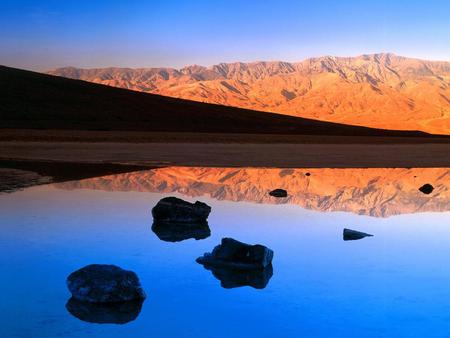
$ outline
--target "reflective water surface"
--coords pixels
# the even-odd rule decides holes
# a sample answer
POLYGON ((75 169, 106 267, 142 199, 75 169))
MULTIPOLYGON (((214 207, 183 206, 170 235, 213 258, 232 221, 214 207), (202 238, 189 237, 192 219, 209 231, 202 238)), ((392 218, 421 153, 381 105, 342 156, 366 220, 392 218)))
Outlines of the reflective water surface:
POLYGON ((450 169, 285 169, 163 168, 155 170, 35 187, 9 194, 0 194, 0 259, 2 299, 0 303, 0 337, 379 337, 446 337, 450 333, 450 169), (72 271, 91 263, 115 264, 137 273, 147 294, 145 303, 105 310, 72 302, 64 280, 72 271), (250 244, 260 243, 272 249, 274 254, 271 270, 237 275, 227 270, 208 271, 194 259, 213 249, 224 237, 231 237, 250 244), (165 229, 154 231, 151 209, 161 197, 175 196, 191 201, 200 200, 212 206, 205 235, 189 236, 165 229), (344 241, 342 235, 344 227, 375 235, 360 240, 344 241), (267 195, 274 188, 287 189, 289 197, 278 199, 267 195), (421 194, 417 188, 429 182, 436 188, 430 195, 421 194))

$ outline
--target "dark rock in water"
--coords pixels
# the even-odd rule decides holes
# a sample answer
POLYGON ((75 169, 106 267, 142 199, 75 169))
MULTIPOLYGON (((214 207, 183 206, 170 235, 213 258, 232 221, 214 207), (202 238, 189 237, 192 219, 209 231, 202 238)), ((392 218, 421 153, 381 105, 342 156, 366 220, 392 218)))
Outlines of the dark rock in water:
POLYGON ((73 298, 83 302, 100 303, 107 303, 122 302, 136 300, 143 300, 146 296, 137 276, 134 272, 125 270, 113 265, 107 265, 93 264, 82 268, 70 274, 67 279, 67 285, 69 290, 72 294, 73 298))
POLYGON ((135 320, 138 316, 142 308, 143 300, 137 300, 124 302, 108 303, 92 303, 80 301, 71 297, 66 305, 66 309, 75 317, 85 322, 101 324, 124 324, 135 320))
POLYGON ((304 176, 308 176, 312 175, 308 172, 304 174, 306 175, 304 176))
POLYGON ((346 229, 343 230, 343 239, 344 241, 353 240, 358 240, 367 237, 372 237, 373 235, 358 231, 344 228, 346 229))
POLYGON ((269 194, 270 196, 282 198, 285 197, 287 197, 287 191, 283 189, 276 189, 269 192, 269 194))
POLYGON ((194 204, 175 197, 167 197, 160 200, 152 210, 152 214, 155 221, 189 223, 205 221, 211 212, 211 207, 204 203, 197 201, 194 204))
POLYGON ((167 222, 155 221, 152 226, 152 231, 157 235, 159 239, 169 242, 177 242, 193 238, 193 239, 198 240, 204 239, 210 236, 211 232, 207 222, 186 223, 174 222, 167 222))
POLYGON ((419 188, 419 192, 420 191, 425 194, 429 194, 433 192, 434 188, 431 184, 425 184, 419 188))
POLYGON ((270 249, 262 245, 251 245, 240 242, 231 238, 223 238, 220 245, 216 246, 211 253, 205 253, 202 257, 197 258, 197 262, 206 266, 221 267, 230 268, 240 270, 246 270, 263 269, 270 264, 273 258, 273 251, 270 249))
POLYGON ((208 265, 204 265, 205 269, 210 270, 215 277, 220 281, 223 288, 229 289, 239 287, 248 286, 252 287, 256 289, 264 289, 267 285, 269 281, 273 274, 273 268, 271 263, 266 268, 262 269, 252 270, 240 270, 232 269, 224 267, 215 267, 208 265))

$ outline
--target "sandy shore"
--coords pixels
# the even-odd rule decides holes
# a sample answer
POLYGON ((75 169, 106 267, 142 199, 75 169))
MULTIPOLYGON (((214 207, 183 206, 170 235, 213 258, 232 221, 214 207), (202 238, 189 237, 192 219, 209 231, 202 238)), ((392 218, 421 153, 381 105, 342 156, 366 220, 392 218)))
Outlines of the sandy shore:
POLYGON ((0 142, 0 159, 14 159, 56 161, 94 163, 115 163, 150 166, 205 166, 228 167, 268 167, 327 168, 406 167, 450 167, 450 143, 400 144, 220 144, 208 143, 204 144, 196 143, 85 143, 17 142, 0 142))

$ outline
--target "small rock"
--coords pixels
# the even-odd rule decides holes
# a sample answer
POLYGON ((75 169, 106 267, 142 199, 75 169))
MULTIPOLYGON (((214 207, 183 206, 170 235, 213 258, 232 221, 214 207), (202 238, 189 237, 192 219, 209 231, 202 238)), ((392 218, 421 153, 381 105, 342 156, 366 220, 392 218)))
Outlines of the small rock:
POLYGON ((343 234, 343 239, 344 241, 353 240, 358 240, 367 237, 372 237, 373 235, 358 231, 345 228, 344 227, 343 234))
POLYGON ((92 264, 84 267, 70 274, 67 279, 67 284, 68 288, 71 293, 73 298, 79 301, 94 303, 111 303, 145 299, 146 296, 137 276, 134 272, 125 270, 117 266, 111 265, 92 264))
POLYGON ((177 242, 193 238, 193 239, 198 240, 205 239, 211 235, 211 231, 209 227, 207 222, 182 223, 178 222, 157 222, 159 221, 153 223, 152 230, 158 237, 161 240, 169 242, 177 242))
POLYGON ((270 197, 271 196, 280 198, 287 197, 287 191, 283 189, 276 189, 269 192, 270 197))
POLYGON ((308 176, 312 175, 308 172, 304 174, 306 175, 304 176, 308 176))
POLYGON ((204 203, 197 201, 194 204, 175 197, 167 197, 160 200, 152 210, 152 214, 155 221, 174 222, 184 222, 188 223, 206 221, 211 211, 211 207, 204 203))
POLYGON ((425 184, 419 188, 419 192, 420 191, 425 194, 431 194, 434 189, 434 187, 430 184, 425 184))
POLYGON ((220 245, 216 246, 211 253, 205 253, 202 257, 197 258, 197 262, 206 266, 231 268, 241 270, 263 269, 270 264, 273 258, 273 251, 270 249, 262 245, 251 245, 240 242, 231 238, 223 238, 220 245))
POLYGON ((136 319, 140 313, 142 306, 144 300, 137 300, 124 302, 110 303, 92 303, 80 301, 71 297, 66 305, 66 309, 75 317, 85 322, 101 324, 124 324, 132 321, 136 319))

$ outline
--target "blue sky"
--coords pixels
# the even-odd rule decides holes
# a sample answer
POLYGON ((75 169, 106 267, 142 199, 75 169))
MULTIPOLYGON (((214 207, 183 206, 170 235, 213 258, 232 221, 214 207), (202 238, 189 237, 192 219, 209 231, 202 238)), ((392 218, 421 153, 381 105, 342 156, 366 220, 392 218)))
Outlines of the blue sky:
POLYGON ((22 68, 40 70, 63 66, 94 67, 116 66, 135 67, 169 66, 178 68, 188 64, 210 65, 221 62, 266 60, 298 61, 308 57, 325 55, 348 56, 379 52, 392 52, 402 55, 437 60, 450 60, 450 1, 444 0, 416 1, 362 1, 275 1, 271 0, 255 1, 248 0, 134 1, 42 0, 38 1, 0 0, 0 64, 22 68))

